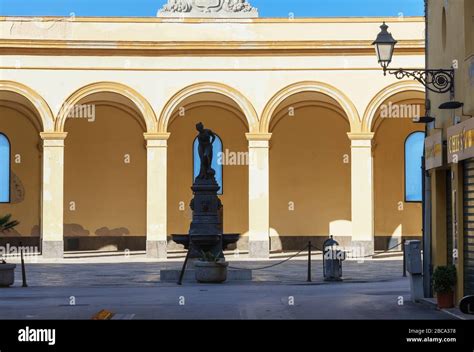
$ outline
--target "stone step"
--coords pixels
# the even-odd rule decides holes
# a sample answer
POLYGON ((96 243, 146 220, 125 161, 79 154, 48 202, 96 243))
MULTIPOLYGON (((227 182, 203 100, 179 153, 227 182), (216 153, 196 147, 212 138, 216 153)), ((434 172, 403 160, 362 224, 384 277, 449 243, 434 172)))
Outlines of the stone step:
MULTIPOLYGON (((230 269, 227 273, 227 281, 252 281, 252 270, 248 269, 242 270, 234 270, 230 269)), ((160 270, 160 282, 177 282, 181 273, 181 269, 168 269, 166 270, 160 270)), ((185 271, 183 282, 196 282, 195 277, 195 269, 190 269, 185 271)))

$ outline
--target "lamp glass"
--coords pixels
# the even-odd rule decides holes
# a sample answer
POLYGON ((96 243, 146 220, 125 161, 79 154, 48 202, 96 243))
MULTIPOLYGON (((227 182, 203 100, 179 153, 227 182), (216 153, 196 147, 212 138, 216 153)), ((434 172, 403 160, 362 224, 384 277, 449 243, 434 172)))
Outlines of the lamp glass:
POLYGON ((391 62, 393 54, 394 48, 394 44, 392 43, 378 43, 374 46, 376 47, 376 51, 379 63, 381 63, 387 65, 391 62))

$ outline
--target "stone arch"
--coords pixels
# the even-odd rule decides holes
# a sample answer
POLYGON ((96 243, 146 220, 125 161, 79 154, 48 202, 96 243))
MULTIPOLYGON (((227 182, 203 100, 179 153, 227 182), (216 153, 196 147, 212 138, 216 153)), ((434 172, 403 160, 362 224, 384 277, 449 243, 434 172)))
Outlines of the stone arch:
POLYGON ((401 81, 390 85, 384 88, 375 95, 370 102, 367 107, 364 113, 361 126, 362 132, 372 132, 373 127, 376 115, 378 110, 381 105, 385 101, 391 97, 399 93, 410 91, 425 92, 424 88, 421 84, 416 81, 401 81))
POLYGON ((325 83, 314 81, 304 81, 302 82, 294 83, 282 89, 272 97, 263 110, 259 129, 261 133, 268 133, 272 117, 278 107, 284 100, 293 95, 304 92, 318 92, 326 95, 338 102, 347 116, 352 132, 359 131, 360 121, 358 112, 355 106, 349 98, 341 91, 335 87, 325 83))
POLYGON ((225 84, 214 82, 203 82, 199 83, 193 84, 184 88, 174 95, 166 104, 160 116, 158 127, 158 132, 167 132, 168 126, 173 113, 185 99, 196 94, 203 93, 215 93, 220 94, 229 98, 238 105, 247 120, 247 124, 250 132, 254 132, 258 130, 258 117, 255 109, 249 100, 241 93, 237 90, 225 84))
POLYGON ((137 108, 140 112, 145 123, 147 132, 156 132, 157 128, 157 119, 154 111, 147 99, 134 89, 121 83, 113 82, 96 82, 82 87, 77 90, 67 98, 61 107, 56 120, 55 129, 58 132, 63 132, 68 113, 68 107, 73 106, 88 96, 97 93, 115 93, 125 97, 131 101, 137 108))
POLYGON ((45 100, 35 91, 31 88, 23 84, 17 82, 2 80, 0 80, 0 91, 5 91, 15 93, 27 99, 35 108, 38 114, 41 127, 44 132, 54 132, 54 119, 53 114, 49 106, 45 100))
MULTIPOLYGON (((204 101, 200 101, 188 104, 186 108, 186 111, 191 111, 191 110, 199 108, 203 106, 208 106, 220 108, 230 113, 236 118, 244 124, 246 129, 248 127, 246 123, 239 117, 242 115, 242 111, 240 111, 238 107, 223 102, 219 102, 207 100, 202 100, 204 101)), ((179 111, 175 111, 171 116, 171 120, 170 121, 179 116, 179 111)))

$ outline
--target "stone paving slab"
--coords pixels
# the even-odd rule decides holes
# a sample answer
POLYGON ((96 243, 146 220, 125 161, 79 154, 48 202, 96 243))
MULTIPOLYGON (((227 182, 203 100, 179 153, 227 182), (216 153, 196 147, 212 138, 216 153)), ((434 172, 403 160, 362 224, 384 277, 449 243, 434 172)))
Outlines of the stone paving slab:
MULTIPOLYGON (((160 269, 181 269, 182 262, 133 263, 77 264, 26 264, 27 281, 29 286, 34 287, 50 286, 61 287, 110 287, 151 286, 160 285, 160 269)), ((373 260, 360 263, 353 261, 346 261, 343 265, 343 275, 346 282, 369 282, 394 280, 402 277, 402 262, 398 260, 373 260)), ((277 266, 262 270, 252 270, 253 282, 300 283, 305 283, 307 278, 307 262, 303 260, 292 260, 277 266)), ((236 268, 256 269, 276 263, 274 261, 231 261, 231 267, 236 268)), ((322 272, 322 260, 312 260, 312 279, 314 283, 323 283, 322 272)), ((21 266, 17 265, 15 276, 15 286, 21 286, 21 266)))
POLYGON ((89 319, 104 309, 114 313, 120 319, 391 319, 455 319, 426 305, 416 304, 409 301, 408 279, 396 279, 389 282, 312 284, 276 284, 261 282, 248 284, 202 285, 166 285, 130 287, 105 286, 95 287, 53 287, 49 286, 24 288, 16 287, 0 291, 0 319, 89 319))
POLYGON ((322 262, 319 258, 312 261, 312 282, 307 282, 307 261, 302 258, 296 258, 280 265, 262 270, 254 270, 261 267, 277 263, 284 258, 283 254, 278 258, 265 261, 231 260, 231 266, 253 269, 254 281, 232 281, 217 285, 209 285, 185 282, 181 285, 160 282, 160 269, 181 269, 182 260, 162 262, 129 262, 103 263, 57 263, 53 264, 39 263, 30 263, 26 265, 28 288, 21 288, 21 268, 17 265, 15 286, 0 290, 0 319, 89 319, 103 309, 113 312, 118 320, 127 319, 451 319, 455 318, 426 305, 410 303, 408 278, 402 278, 402 261, 391 258, 387 259, 367 260, 363 262, 347 261, 343 264, 344 282, 323 282, 322 277, 322 262))

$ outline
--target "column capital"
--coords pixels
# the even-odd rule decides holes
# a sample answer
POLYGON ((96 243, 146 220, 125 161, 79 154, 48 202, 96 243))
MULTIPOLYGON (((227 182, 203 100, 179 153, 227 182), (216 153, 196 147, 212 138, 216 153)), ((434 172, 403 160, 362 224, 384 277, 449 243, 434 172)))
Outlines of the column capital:
POLYGON ((269 142, 271 138, 272 133, 246 133, 246 136, 249 143, 249 148, 269 148, 269 142))
POLYGON ((246 137, 248 141, 268 141, 271 139, 272 133, 246 133, 246 137))
POLYGON ((349 132, 347 134, 350 140, 354 141, 357 140, 373 140, 374 136, 374 133, 372 132, 349 132))
POLYGON ((150 140, 168 140, 170 136, 170 133, 166 132, 155 132, 151 133, 144 133, 144 136, 145 140, 149 141, 150 140))
POLYGON ((374 133, 348 133, 348 136, 351 141, 351 147, 354 148, 372 148, 374 133))
POLYGON ((65 140, 67 136, 67 132, 40 132, 40 135, 43 141, 43 147, 60 147, 64 148, 64 140, 65 140))
POLYGON ((43 140, 65 140, 68 134, 67 132, 40 132, 40 136, 42 139, 43 140))
POLYGON ((170 137, 170 133, 144 133, 144 137, 146 141, 147 147, 148 148, 166 148, 167 146, 167 141, 170 137))

